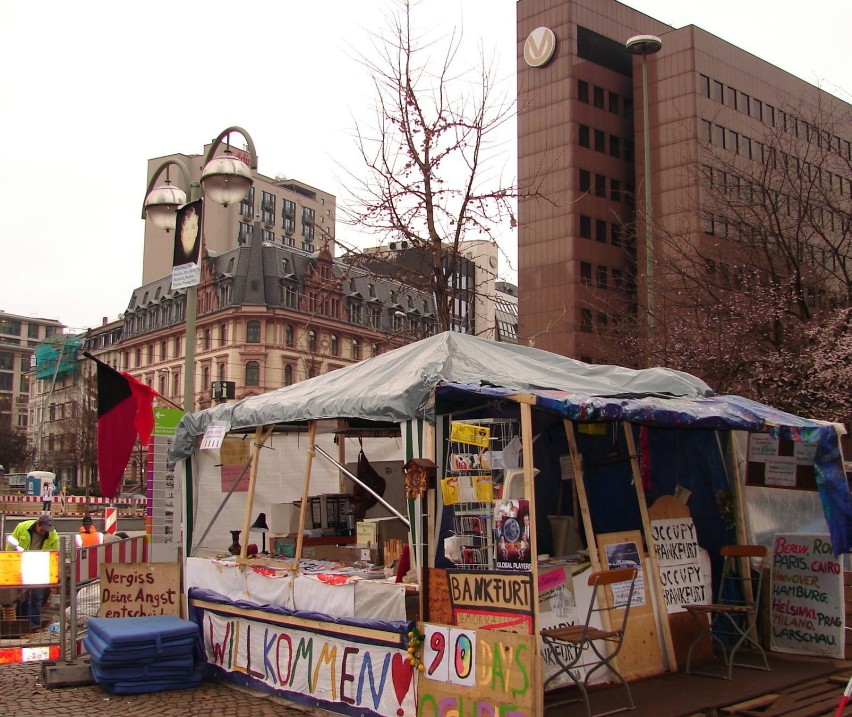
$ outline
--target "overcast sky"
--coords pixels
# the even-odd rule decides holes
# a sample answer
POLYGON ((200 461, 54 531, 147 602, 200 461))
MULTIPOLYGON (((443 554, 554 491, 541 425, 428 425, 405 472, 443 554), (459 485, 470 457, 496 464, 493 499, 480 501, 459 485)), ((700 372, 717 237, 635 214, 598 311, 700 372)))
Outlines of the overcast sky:
MULTIPOLYGON (((344 198, 341 166, 358 171, 351 133, 355 119, 368 123, 372 94, 368 76, 352 59, 353 48, 369 51, 369 31, 381 26, 391 0, 315 0, 311 2, 190 0, 161 4, 131 0, 46 0, 4 0, 0 25, 0 114, 5 142, 0 172, 0 236, 3 272, 0 278, 0 311, 56 319, 77 330, 116 318, 141 280, 143 221, 141 217, 147 159, 175 152, 201 153, 203 145, 231 124, 244 127, 255 141, 261 174, 296 178, 344 198)), ((852 89, 852 65, 847 33, 852 23, 852 2, 841 0, 730 0, 627 0, 627 4, 677 28, 692 23, 848 100, 852 89)), ((496 53, 499 71, 510 91, 514 90, 515 0, 426 0, 417 15, 424 30, 448 32, 461 23, 473 57, 479 43, 496 53)), ((514 179, 513 124, 506 136, 506 166, 514 179)), ((338 240, 351 243, 356 239, 347 227, 338 225, 338 240)), ((506 236, 504 250, 514 257, 514 237, 506 236)), ((502 266, 503 277, 514 280, 511 267, 502 266)))

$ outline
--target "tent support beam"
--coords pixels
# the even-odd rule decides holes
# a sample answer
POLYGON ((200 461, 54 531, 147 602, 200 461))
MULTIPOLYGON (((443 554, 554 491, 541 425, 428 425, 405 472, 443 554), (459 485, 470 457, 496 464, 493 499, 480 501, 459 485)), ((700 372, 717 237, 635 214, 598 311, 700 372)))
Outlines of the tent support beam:
POLYGON ((662 586, 659 565, 654 550, 654 546, 648 510, 636 446, 631 423, 625 421, 622 425, 625 435, 629 455, 633 481, 641 517, 644 537, 648 550, 648 563, 651 569, 654 590, 659 613, 664 645, 670 671, 677 672, 677 663, 665 599, 662 586))
POLYGON ((302 555, 305 521, 308 508, 312 463, 316 448, 315 444, 317 425, 317 421, 313 420, 309 422, 308 439, 309 445, 306 458, 306 462, 305 475, 302 498, 300 509, 299 526, 294 558, 291 568, 294 571, 298 571, 302 555))
POLYGON ((246 498, 246 504, 244 514, 244 522, 242 534, 242 541, 239 559, 242 561, 246 560, 249 537, 249 532, 252 521, 252 515, 257 476, 259 465, 259 455, 262 448, 271 435, 275 427, 273 423, 264 432, 262 426, 256 427, 254 447, 251 460, 251 467, 248 491, 246 498))
POLYGON ((345 475, 369 492, 374 497, 386 508, 390 511, 410 529, 410 522, 381 496, 374 491, 344 466, 339 463, 321 447, 313 443, 311 438, 312 444, 308 455, 312 455, 314 451, 328 460, 345 475))

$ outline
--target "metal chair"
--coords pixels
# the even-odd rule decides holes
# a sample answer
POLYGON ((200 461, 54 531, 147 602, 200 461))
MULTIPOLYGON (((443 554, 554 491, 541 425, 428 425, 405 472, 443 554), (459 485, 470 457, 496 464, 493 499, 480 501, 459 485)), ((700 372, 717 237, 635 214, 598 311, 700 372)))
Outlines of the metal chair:
POLYGON ((723 558, 723 570, 715 603, 683 605, 684 609, 694 617, 702 629, 690 646, 687 656, 685 672, 731 680, 734 665, 753 669, 770 670, 766 654, 758 640, 756 625, 763 578, 763 564, 768 553, 767 547, 755 545, 731 545, 722 547, 720 553, 723 558), (709 635, 713 644, 720 647, 726 672, 704 672, 691 670, 691 660, 694 648, 709 635), (755 649, 762 661, 762 665, 735 661, 738 651, 746 645, 755 649), (756 561, 756 577, 752 577, 752 558, 756 561))
POLYGON ((590 677, 599 669, 607 667, 620 682, 625 692, 626 706, 603 712, 595 713, 594 717, 635 709, 629 684, 612 662, 622 647, 638 571, 636 567, 597 571, 589 576, 588 584, 594 588, 584 624, 543 630, 539 634, 561 669, 544 682, 544 688, 561 674, 566 674, 580 690, 581 697, 561 700, 548 704, 547 708, 579 701, 585 702, 587 717, 593 717, 587 690, 590 677), (626 604, 615 600, 612 594, 606 595, 605 587, 618 583, 629 583, 626 604), (603 629, 590 625, 594 613, 600 613, 603 629), (568 653, 573 656, 567 661, 561 657, 560 645, 570 647, 568 653), (588 668, 584 679, 580 679, 576 670, 581 667, 588 668))

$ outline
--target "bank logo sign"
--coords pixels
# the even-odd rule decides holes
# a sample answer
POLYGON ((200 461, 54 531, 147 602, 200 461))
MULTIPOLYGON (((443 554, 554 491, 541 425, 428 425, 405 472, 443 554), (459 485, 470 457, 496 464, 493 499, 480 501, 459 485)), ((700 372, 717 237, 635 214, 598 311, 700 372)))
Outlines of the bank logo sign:
POLYGON ((555 51, 556 45, 556 40, 554 32, 546 27, 539 27, 532 31, 527 38, 524 45, 524 58, 526 63, 532 67, 542 67, 551 59, 555 51))

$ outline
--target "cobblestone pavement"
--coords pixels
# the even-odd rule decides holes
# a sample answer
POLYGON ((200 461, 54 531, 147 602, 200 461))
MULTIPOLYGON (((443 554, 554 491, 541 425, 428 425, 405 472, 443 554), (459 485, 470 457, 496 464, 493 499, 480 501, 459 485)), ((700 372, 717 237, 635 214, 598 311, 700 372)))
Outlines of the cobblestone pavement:
POLYGON ((42 680, 41 662, 27 662, 0 665, 0 715, 27 714, 55 717, 79 717, 83 715, 108 715, 112 717, 201 717, 236 717, 247 715, 254 717, 302 717, 331 714, 324 711, 304 711, 278 698, 249 693, 219 683, 204 681, 198 688, 139 695, 113 695, 97 685, 46 688, 42 680))

